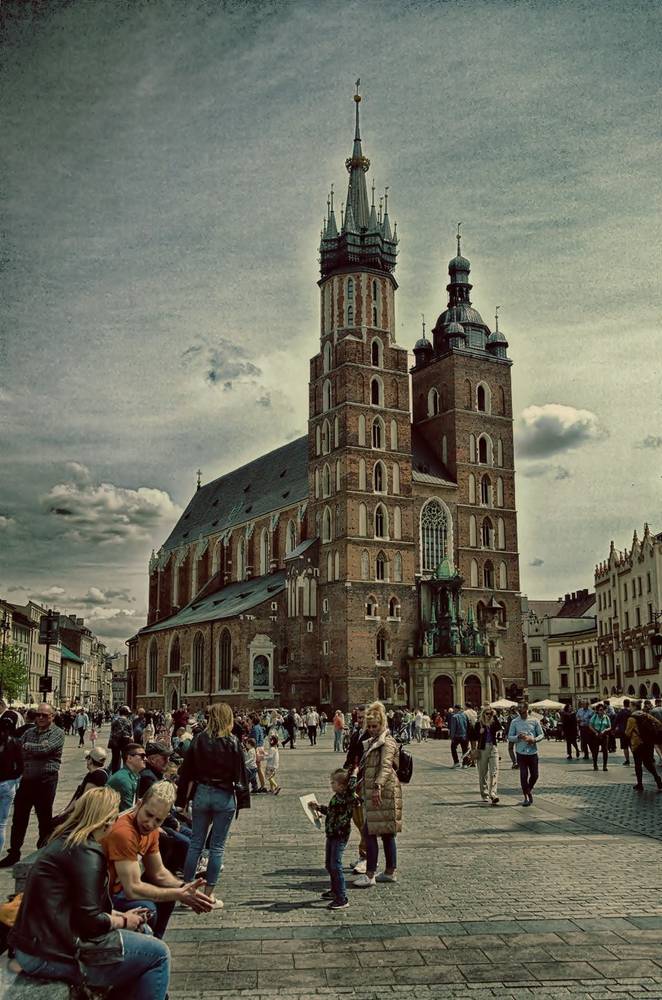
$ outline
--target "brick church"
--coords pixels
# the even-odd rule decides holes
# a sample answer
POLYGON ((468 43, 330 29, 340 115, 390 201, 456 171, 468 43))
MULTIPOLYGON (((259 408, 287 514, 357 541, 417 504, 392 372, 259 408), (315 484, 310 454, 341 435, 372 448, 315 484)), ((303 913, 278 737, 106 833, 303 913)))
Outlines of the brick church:
POLYGON ((390 224, 387 199, 369 198, 366 174, 371 166, 361 147, 359 93, 355 94, 355 143, 346 164, 349 177, 346 201, 338 223, 331 194, 320 242, 320 341, 310 365, 308 434, 198 488, 162 548, 150 558, 148 625, 129 641, 129 667, 136 671, 139 706, 170 709, 185 701, 194 709, 220 699, 237 706, 315 704, 327 711, 374 699, 433 708, 467 701, 477 704, 518 690, 523 680, 510 366, 507 341, 497 324, 492 332, 471 303, 470 263, 459 250, 448 266, 447 302, 431 333, 416 341, 411 369, 407 347, 397 343, 395 318, 397 229, 390 224))

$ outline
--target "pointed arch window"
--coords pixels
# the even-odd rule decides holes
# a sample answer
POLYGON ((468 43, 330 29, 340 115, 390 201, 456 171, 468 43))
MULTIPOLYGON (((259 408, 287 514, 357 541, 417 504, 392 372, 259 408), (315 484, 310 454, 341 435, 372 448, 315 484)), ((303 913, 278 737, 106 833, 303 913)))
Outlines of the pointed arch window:
POLYGON ((330 550, 327 554, 327 582, 333 582, 333 554, 330 550))
POLYGON ((481 435, 478 440, 478 460, 479 464, 492 464, 492 448, 491 441, 487 435, 481 435))
POLYGON ((494 535, 492 523, 489 518, 485 518, 482 523, 481 528, 481 544, 483 548, 494 548, 494 535))
POLYGON ((386 509, 382 504, 378 504, 375 510, 374 521, 374 538, 388 538, 388 517, 386 509))
POLYGON ((388 562, 384 553, 380 551, 377 556, 375 564, 375 576, 378 581, 388 581, 388 562))
POLYGON ((375 327, 378 325, 379 299, 379 288, 377 280, 373 279, 372 284, 372 322, 375 327))
POLYGON ((396 506, 393 511, 393 535, 394 539, 399 540, 402 538, 402 516, 400 507, 396 506))
POLYGON ((289 555, 296 547, 297 542, 296 537, 296 526, 294 521, 291 519, 288 523, 286 537, 286 555, 289 555))
POLYGON ((506 398, 505 392, 503 387, 500 387, 499 392, 500 407, 500 411, 501 415, 505 416, 507 415, 506 398))
POLYGON ((498 518, 497 523, 497 547, 502 550, 506 548, 505 535, 505 526, 503 518, 498 518))
POLYGON ((466 378, 465 383, 465 407, 468 409, 472 409, 472 404, 473 400, 472 393, 472 386, 470 380, 466 378))
POLYGON ((367 509, 365 504, 361 503, 359 506, 359 536, 364 537, 367 535, 367 509))
POLYGON ((245 579, 246 568, 245 551, 245 540, 242 534, 237 543, 236 554, 236 581, 242 581, 245 579))
POLYGON ((370 577, 370 565, 369 554, 367 550, 363 550, 361 554, 361 580, 368 580, 370 577))
POLYGON ((469 547, 476 547, 477 543, 477 530, 476 519, 474 515, 471 515, 469 521, 469 547))
POLYGON ((322 520, 322 541, 325 543, 331 541, 333 536, 332 525, 332 514, 329 507, 325 507, 322 520))
POLYGON ((378 377, 372 377, 370 384, 370 401, 372 405, 383 406, 383 385, 381 379, 378 377))
POLYGON ((339 447, 339 420, 337 416, 334 419, 334 448, 339 447))
POLYGON ((203 691, 204 687, 204 638, 202 633, 198 632, 195 637, 193 644, 192 655, 192 677, 193 691, 203 691))
POLYGON ((153 638, 149 646, 148 659, 147 682, 147 691, 150 693, 156 693, 158 689, 158 648, 156 640, 153 638))
POLYGON ((490 590, 494 589, 495 585, 494 567, 491 560, 487 560, 484 564, 483 569, 483 585, 485 589, 490 590))
POLYGON ((227 628, 222 631, 219 641, 218 663, 217 689, 221 691, 228 691, 231 689, 232 677, 232 650, 231 635, 227 628))
POLYGON ((478 570, 478 564, 476 560, 472 558, 470 566, 470 585, 473 589, 478 587, 478 579, 479 575, 478 570))
POLYGON ((320 473, 318 467, 314 473, 314 494, 316 499, 318 499, 320 495, 320 473))
POLYGON ((384 448, 384 425, 381 418, 377 417, 373 422, 372 427, 372 448, 380 450, 384 448))
POLYGON ((328 340, 324 346, 323 357, 323 372, 327 373, 331 370, 332 366, 332 349, 331 344, 328 340))
POLYGON ((329 464, 325 464, 323 468, 322 477, 322 496, 325 498, 331 495, 331 476, 329 464))
POLYGON ((507 570, 507 566, 504 560, 499 563, 499 581, 498 583, 499 589, 506 590, 508 587, 507 570))
POLYGON ((485 474, 481 477, 480 484, 480 500, 482 505, 491 506, 492 498, 492 494, 491 481, 489 475, 485 474))
POLYGON ((330 450, 330 426, 328 420, 324 420, 322 427, 322 453, 327 454, 330 450))
POLYGON ((386 480, 386 471, 382 462, 377 462, 374 467, 373 474, 373 486, 374 492, 381 493, 387 493, 386 480))
POLYGON ((446 465, 448 461, 448 450, 447 437, 444 433, 442 436, 442 462, 446 465))
POLYGON ((397 598, 394 596, 389 599, 389 617, 392 618, 399 619, 400 615, 400 606, 397 598))
POLYGON ((354 298, 354 279, 350 277, 347 280, 347 297, 348 301, 352 301, 354 298))
POLYGON ((396 420, 392 418, 391 423, 391 450, 398 450, 398 428, 396 420))
POLYGON ((169 673, 179 673, 180 671, 181 654, 180 641, 178 636, 175 636, 170 646, 169 661, 169 673))
POLYGON ((358 419, 358 442, 359 446, 365 446, 366 442, 366 424, 365 415, 361 413, 358 419))
POLYGON ((320 455, 321 451, 321 430, 319 424, 316 428, 315 433, 316 451, 316 455, 320 455))
POLYGON ((499 476, 497 479, 497 507, 504 507, 504 488, 503 479, 499 476))
POLYGON ((438 500, 432 499, 426 503, 421 512, 421 564, 423 572, 433 572, 439 564, 447 555, 448 532, 449 530, 448 517, 446 512, 438 500))
POLYGON ((386 680, 383 675, 380 675, 377 686, 377 696, 379 701, 385 702, 387 698, 387 685, 386 680))
POLYGON ((470 473, 468 479, 468 484, 469 504, 475 504, 476 500, 476 481, 473 473, 470 473))
POLYGON ((339 492, 341 489, 341 464, 340 459, 336 460, 335 468, 336 492, 339 492))
POLYGON ((497 441, 497 463, 498 467, 503 467, 504 463, 503 443, 501 437, 497 441))
POLYGON ((470 433, 469 440, 469 461, 473 463, 476 462, 476 440, 474 435, 470 433))
POLYGON ((270 542, 268 529, 266 527, 262 529, 260 536, 260 575, 264 576, 264 575, 268 574, 270 565, 270 542))
POLYGON ((387 662, 387 640, 386 633, 381 629, 376 636, 376 645, 375 649, 376 653, 376 659, 381 662, 387 662))
POLYGON ((374 595, 370 595, 366 601, 365 610, 366 617, 372 618, 377 617, 378 605, 377 601, 374 595))
POLYGON ((374 338, 371 344, 371 362, 372 366, 381 368, 383 365, 382 356, 383 358, 383 348, 382 341, 378 338, 374 338))
POLYGON ((322 401, 322 406, 323 412, 328 411, 331 407, 331 383, 328 379, 323 382, 322 401))
POLYGON ((340 579, 340 555, 337 549, 334 554, 334 578, 336 581, 340 579))
POLYGON ((428 397, 427 408, 429 417, 439 415, 439 395, 438 391, 435 387, 431 387, 428 393, 428 397))
POLYGON ((360 459, 358 466, 358 489, 364 491, 366 490, 366 464, 364 459, 360 459))
POLYGON ((477 408, 479 412, 487 413, 491 413, 491 396, 489 388, 485 383, 479 383, 476 392, 476 398, 477 408))
POLYGON ((400 468, 398 464, 394 463, 392 467, 392 478, 393 494, 400 494, 400 468))
POLYGON ((395 582, 402 582, 402 557, 400 552, 396 552, 394 556, 393 563, 393 578, 395 582))

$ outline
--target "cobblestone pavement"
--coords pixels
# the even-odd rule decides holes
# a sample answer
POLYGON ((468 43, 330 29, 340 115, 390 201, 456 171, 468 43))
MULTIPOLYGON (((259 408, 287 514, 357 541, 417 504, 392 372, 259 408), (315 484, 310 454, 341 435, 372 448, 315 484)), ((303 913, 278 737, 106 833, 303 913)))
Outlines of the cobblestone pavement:
MULTIPOLYGON (((404 790, 404 831, 398 838, 400 882, 350 890, 350 909, 330 914, 318 896, 328 885, 323 866, 323 837, 305 818, 297 797, 310 790, 327 802, 328 772, 343 761, 326 734, 315 749, 300 742, 295 751, 281 751, 281 795, 254 797, 251 810, 239 816, 227 847, 221 892, 226 909, 204 916, 176 911, 166 936, 173 955, 172 1000, 193 1000, 250 996, 254 1000, 302 1000, 321 996, 361 998, 416 996, 420 998, 585 998, 662 997, 662 799, 648 783, 644 795, 634 793, 632 768, 621 767, 621 753, 613 754, 606 775, 582 759, 566 763, 561 744, 543 744, 539 789, 532 809, 521 809, 518 779, 503 747, 499 807, 486 807, 479 801, 476 770, 452 770, 448 742, 414 745, 414 779, 404 790)), ((60 801, 66 798, 81 770, 82 753, 68 737, 60 801)), ((355 860, 357 843, 354 831, 345 858, 355 860)), ((0 890, 10 885, 6 873, 1 873, 0 890)))

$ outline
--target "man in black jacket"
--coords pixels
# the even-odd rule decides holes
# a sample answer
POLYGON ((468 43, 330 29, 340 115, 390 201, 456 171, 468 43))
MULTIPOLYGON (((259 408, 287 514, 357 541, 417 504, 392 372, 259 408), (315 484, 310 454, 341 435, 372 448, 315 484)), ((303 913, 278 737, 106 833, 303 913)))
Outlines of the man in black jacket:
MULTIPOLYGON (((356 721, 351 734, 346 758, 343 766, 350 776, 358 770, 364 751, 364 742, 370 738, 365 728, 365 711, 366 707, 364 704, 356 707, 356 721)), ((354 807, 352 820, 360 835, 359 858, 353 867, 353 871, 358 874, 365 874, 367 863, 367 852, 364 829, 365 823, 365 815, 362 801, 359 797, 354 807)))
MULTIPOLYGON (((180 872, 183 868, 191 837, 191 828, 177 819, 174 808, 165 819, 161 828, 160 850, 165 867, 172 872, 180 872)), ((149 741, 146 746, 146 766, 139 776, 137 800, 142 800, 148 788, 157 782, 164 780, 168 764, 174 753, 171 748, 161 741, 149 741)))

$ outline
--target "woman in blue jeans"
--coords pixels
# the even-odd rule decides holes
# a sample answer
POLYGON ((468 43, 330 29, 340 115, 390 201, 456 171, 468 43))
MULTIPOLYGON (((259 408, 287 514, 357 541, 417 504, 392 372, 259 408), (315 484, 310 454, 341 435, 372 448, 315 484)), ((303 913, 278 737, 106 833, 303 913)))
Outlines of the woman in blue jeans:
POLYGON ((214 895, 223 861, 225 845, 236 809, 247 803, 248 784, 243 755, 236 738, 231 735, 234 722, 232 708, 224 702, 211 705, 206 729, 194 737, 184 759, 180 772, 177 804, 184 809, 192 796, 192 835, 184 867, 184 881, 193 881, 210 826, 211 832, 208 863, 204 893, 213 899, 216 908, 223 907, 223 902, 214 895), (239 792, 242 800, 238 803, 235 792, 239 792))
POLYGON ((8 939, 15 952, 14 970, 32 976, 110 989, 108 996, 116 1000, 165 1000, 170 970, 170 954, 167 945, 149 934, 137 932, 145 929, 146 914, 139 909, 123 913, 112 910, 109 894, 107 862, 100 843, 119 813, 119 794, 111 788, 90 788, 75 804, 62 824, 56 828, 49 842, 39 853, 31 868, 16 922, 8 939), (102 942, 104 954, 99 953, 102 942))

